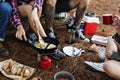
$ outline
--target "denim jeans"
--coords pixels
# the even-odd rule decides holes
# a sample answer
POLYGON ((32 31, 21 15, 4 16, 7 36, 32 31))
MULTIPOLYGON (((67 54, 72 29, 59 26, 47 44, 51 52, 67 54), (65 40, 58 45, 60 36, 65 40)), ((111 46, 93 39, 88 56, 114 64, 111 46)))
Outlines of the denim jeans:
POLYGON ((12 8, 10 4, 6 2, 1 2, 0 5, 0 41, 4 41, 4 40, 6 36, 6 32, 11 15, 12 9, 12 8))

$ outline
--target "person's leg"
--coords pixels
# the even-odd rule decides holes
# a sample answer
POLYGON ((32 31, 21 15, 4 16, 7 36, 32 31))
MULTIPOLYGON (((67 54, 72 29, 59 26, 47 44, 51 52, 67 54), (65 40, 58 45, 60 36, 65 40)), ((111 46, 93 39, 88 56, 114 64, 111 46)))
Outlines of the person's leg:
POLYGON ((113 60, 108 60, 110 61, 106 61, 103 66, 104 69, 107 74, 111 77, 115 79, 120 80, 120 62, 113 60))
MULTIPOLYGON (((90 40, 84 36, 81 30, 80 29, 81 22, 87 8, 88 4, 89 1, 87 0, 70 0, 69 5, 71 9, 75 9, 76 7, 76 15, 74 23, 72 26, 75 31, 74 33, 76 38, 78 38, 84 42, 89 42, 90 40)), ((73 37, 74 37, 74 36, 73 35, 73 37)))
MULTIPOLYGON (((46 26, 48 29, 49 30, 52 32, 54 32, 53 28, 54 26, 54 21, 55 9, 56 1, 58 0, 45 0, 44 3, 45 3, 44 6, 44 13, 46 24, 46 26)), ((50 33, 50 35, 48 32, 48 36, 55 38, 54 33, 50 33)))
POLYGON ((8 23, 11 15, 12 9, 9 3, 3 2, 1 2, 0 5, 0 55, 7 56, 8 56, 9 52, 5 47, 4 49, 4 46, 2 44, 3 41, 5 40, 7 27, 8 27, 8 23))
POLYGON ((83 17, 87 8, 88 4, 89 1, 87 0, 71 0, 70 3, 71 9, 77 8, 76 13, 76 18, 74 23, 74 27, 75 29, 79 29, 79 27, 81 23, 83 17))
POLYGON ((35 18, 39 21, 37 22, 38 24, 39 29, 38 27, 36 31, 36 27, 35 26, 32 22, 31 17, 32 13, 31 15, 33 9, 32 4, 33 6, 33 2, 29 3, 31 4, 23 5, 19 6, 18 8, 20 15, 24 17, 28 17, 28 20, 31 28, 36 34, 38 30, 39 32, 41 37, 47 37, 47 36, 43 28, 39 19, 41 15, 42 7, 40 7, 40 8, 36 16, 38 16, 35 18))
POLYGON ((4 41, 6 33, 7 27, 8 27, 8 23, 10 18, 12 9, 10 5, 11 4, 5 3, 7 2, 4 2, 0 3, 0 41, 4 41))
POLYGON ((105 57, 106 55, 106 60, 111 59, 112 54, 119 51, 118 50, 118 49, 116 44, 114 40, 115 39, 110 38, 108 41, 107 45, 106 46, 106 52, 105 57))
MULTIPOLYGON (((37 35, 39 42, 37 45, 35 41, 30 41, 30 38, 28 41, 33 45, 38 48, 42 48, 43 49, 47 47, 48 45, 48 47, 51 45, 46 42, 45 43, 42 37, 47 37, 47 36, 43 28, 39 19, 39 18, 41 15, 42 8, 41 6, 38 12, 39 13, 33 13, 33 6, 32 8, 33 2, 29 3, 31 4, 22 5, 18 7, 18 10, 21 16, 26 17, 28 17, 29 23, 31 28, 37 35), (31 18, 34 17, 35 17, 35 19, 31 18)), ((32 37, 32 32, 31 35, 32 37)))

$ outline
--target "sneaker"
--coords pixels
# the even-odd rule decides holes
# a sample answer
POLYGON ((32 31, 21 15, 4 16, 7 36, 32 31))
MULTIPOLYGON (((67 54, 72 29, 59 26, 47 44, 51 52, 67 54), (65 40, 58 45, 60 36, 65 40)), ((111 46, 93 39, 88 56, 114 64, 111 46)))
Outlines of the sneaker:
POLYGON ((0 43, 0 56, 7 57, 5 56, 9 56, 9 52, 8 49, 6 49, 3 45, 1 41, 0 43))
POLYGON ((53 32, 50 30, 49 30, 45 33, 47 33, 48 37, 55 38, 55 36, 54 32, 53 32))
POLYGON ((103 64, 105 63, 96 63, 87 61, 83 62, 90 67, 96 70, 101 72, 105 72, 103 68, 103 64))
POLYGON ((56 50, 52 53, 47 55, 53 58, 54 59, 62 59, 66 57, 66 56, 63 52, 58 49, 56 50))
POLYGON ((86 42, 90 42, 90 40, 84 36, 81 30, 76 30, 75 35, 75 37, 80 39, 81 41, 86 42))

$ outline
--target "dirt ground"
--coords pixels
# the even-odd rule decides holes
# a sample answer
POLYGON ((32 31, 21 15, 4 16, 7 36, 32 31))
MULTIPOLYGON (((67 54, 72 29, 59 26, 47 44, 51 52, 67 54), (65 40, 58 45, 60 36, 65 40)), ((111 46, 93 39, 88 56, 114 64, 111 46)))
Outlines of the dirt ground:
MULTIPOLYGON (((87 49, 93 44, 91 43, 84 43, 81 41, 76 41, 78 42, 74 43, 75 47, 80 48, 86 50, 86 52, 79 57, 74 58, 72 57, 67 57, 61 60, 56 60, 52 59, 52 68, 48 70, 40 70, 35 72, 28 80, 32 80, 33 77, 40 77, 44 80, 53 80, 53 77, 56 72, 64 70, 69 72, 72 73, 75 78, 75 80, 114 80, 104 73, 98 72, 91 69, 87 67, 84 63, 84 61, 90 61, 97 62, 101 62, 101 61, 98 57, 97 53, 88 52, 87 49)), ((5 42, 5 46, 10 50, 10 56, 6 58, 7 57, 0 57, 0 61, 11 58, 12 59, 20 63, 33 67, 37 69, 39 68, 39 63, 37 60, 37 52, 33 47, 29 46, 27 42, 21 41, 15 38, 15 29, 11 27, 10 27, 8 31, 7 32, 7 37, 5 42)), ((110 25, 106 25, 102 24, 102 14, 107 13, 115 14, 118 3, 119 5, 119 0, 91 0, 87 11, 89 12, 96 13, 100 18, 100 24, 98 25, 97 32, 96 34, 106 36, 110 36, 114 34, 115 32, 114 28, 110 25)), ((55 27, 55 29, 57 33, 57 39, 59 40, 60 44, 59 49, 63 50, 62 49, 63 47, 68 45, 72 45, 73 44, 68 44, 64 42, 68 39, 68 35, 69 36, 66 28, 64 27, 66 26, 58 26, 60 27, 55 27)), ((9 80, 11 79, 4 77, 0 72, 0 80, 9 80)), ((92 35, 84 35, 87 36, 90 40, 92 36, 92 35)))

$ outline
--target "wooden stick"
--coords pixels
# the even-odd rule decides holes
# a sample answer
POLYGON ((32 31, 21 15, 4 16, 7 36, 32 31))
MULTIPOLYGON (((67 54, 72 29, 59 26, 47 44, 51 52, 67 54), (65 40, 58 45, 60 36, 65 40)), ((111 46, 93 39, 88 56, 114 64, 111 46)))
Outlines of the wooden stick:
POLYGON ((37 29, 38 39, 40 43, 41 41, 40 40, 42 39, 40 35, 38 30, 37 29))

